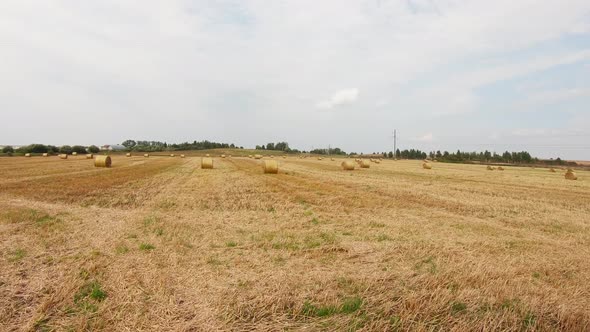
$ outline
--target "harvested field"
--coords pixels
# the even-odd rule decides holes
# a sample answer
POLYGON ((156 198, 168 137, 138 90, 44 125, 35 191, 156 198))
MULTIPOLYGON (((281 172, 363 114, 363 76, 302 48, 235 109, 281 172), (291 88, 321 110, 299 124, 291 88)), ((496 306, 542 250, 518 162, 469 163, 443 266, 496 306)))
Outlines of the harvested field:
POLYGON ((438 163, 430 170, 422 169, 422 161, 387 161, 351 171, 342 170, 341 161, 290 158, 281 160, 279 174, 263 174, 262 161, 244 157, 214 158, 215 169, 201 170, 201 157, 182 158, 113 155, 111 168, 95 168, 92 159, 0 157, 0 330, 184 331, 247 330, 369 331, 406 330, 497 330, 586 331, 590 329, 590 171, 576 171, 578 181, 566 181, 563 172, 552 173, 544 169, 505 167, 505 172, 489 172, 483 166, 438 163))

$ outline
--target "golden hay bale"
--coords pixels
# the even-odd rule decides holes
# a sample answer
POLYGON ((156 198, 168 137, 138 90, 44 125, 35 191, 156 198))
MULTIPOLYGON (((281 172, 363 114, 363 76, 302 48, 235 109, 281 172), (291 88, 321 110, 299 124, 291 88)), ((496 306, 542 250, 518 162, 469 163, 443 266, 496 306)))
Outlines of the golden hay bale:
POLYGON ((227 157, 223 154, 222 153, 221 158, 225 158, 227 157))
POLYGON ((175 154, 170 154, 170 157, 175 157, 175 154))
POLYGON ((86 159, 93 159, 93 154, 86 154, 86 159))
POLYGON ((267 174, 277 174, 278 172, 278 162, 275 160, 265 160, 263 164, 264 173, 267 174))
POLYGON ((42 156, 44 157, 48 157, 48 153, 43 153, 42 156))
POLYGON ((214 159, 205 157, 206 158, 202 158, 201 164, 201 168, 204 169, 213 169, 213 160, 214 159))
POLYGON ((423 163, 422 167, 424 168, 422 169, 430 169, 428 170, 432 169, 432 167, 429 163, 423 163))
POLYGON ((180 155, 181 158, 185 158, 185 155, 183 154, 180 155))
POLYGON ((373 161, 377 164, 381 164, 379 163, 382 161, 378 160, 373 161))
POLYGON ((126 153, 126 157, 131 157, 131 153, 126 153))
POLYGON ((149 157, 149 154, 144 154, 144 157, 147 158, 149 157))
POLYGON ((487 165, 486 169, 489 170, 494 170, 494 168, 489 165, 487 165))
POLYGON ((355 169, 355 165, 353 161, 347 161, 349 160, 342 162, 341 165, 344 170, 353 170, 355 169))
POLYGON ((77 156, 77 152, 72 152, 72 156, 77 156))
POLYGON ((554 168, 550 168, 549 171, 553 173, 557 172, 556 171, 554 168))
POLYGON ((316 158, 319 160, 320 160, 324 159, 321 157, 316 158))
POLYGON ((502 171, 505 169, 501 166, 500 165, 497 169, 497 170, 502 171))
POLYGON ((206 157, 210 157, 210 154, 206 154, 206 157))
POLYGON ((288 156, 283 156, 283 159, 286 159, 287 157, 288 156))
POLYGON ((569 169, 568 170, 565 174, 565 179, 570 180, 577 180, 577 177, 573 171, 574 170, 569 169))
POLYGON ((97 155, 94 161, 95 168, 96 167, 111 167, 112 161, 111 163, 111 158, 110 156, 102 155, 97 155))
POLYGON ((360 165, 361 168, 370 168, 370 162, 366 160, 361 160, 360 165))
POLYGON ((262 159, 263 156, 262 155, 256 154, 255 156, 254 154, 254 159, 262 159))
POLYGON ((29 153, 27 153, 23 156, 27 157, 31 157, 31 154, 29 153))
POLYGON ((335 161, 335 158, 331 158, 331 161, 335 161))
POLYGON ((61 159, 67 159, 68 157, 68 155, 66 154, 60 154, 59 157, 61 159))
POLYGON ((248 158, 251 158, 249 159, 253 158, 253 155, 248 155, 248 158))

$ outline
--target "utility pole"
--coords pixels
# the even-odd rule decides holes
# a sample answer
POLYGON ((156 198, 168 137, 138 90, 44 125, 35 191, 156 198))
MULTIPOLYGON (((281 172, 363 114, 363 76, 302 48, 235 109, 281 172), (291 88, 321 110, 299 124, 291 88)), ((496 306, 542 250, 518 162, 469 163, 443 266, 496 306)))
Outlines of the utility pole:
POLYGON ((331 153, 331 145, 329 145, 328 150, 328 155, 332 154, 331 153))
POLYGON ((397 149, 396 134, 396 129, 394 129, 393 134, 393 151, 394 159, 397 159, 397 155, 396 153, 397 149))

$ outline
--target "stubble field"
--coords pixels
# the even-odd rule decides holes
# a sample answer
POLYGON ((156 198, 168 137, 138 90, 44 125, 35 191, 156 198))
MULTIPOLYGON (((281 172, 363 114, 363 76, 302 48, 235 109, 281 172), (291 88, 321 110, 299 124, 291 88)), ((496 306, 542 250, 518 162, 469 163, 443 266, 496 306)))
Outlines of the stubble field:
POLYGON ((95 168, 84 156, 61 161, 58 157, 0 158, 0 331, 263 331, 304 330, 308 331, 483 330, 589 331, 590 327, 590 172, 579 171, 577 181, 565 181, 562 170, 552 174, 545 169, 506 167, 506 171, 487 171, 484 166, 433 163, 433 170, 423 170, 419 161, 385 161, 368 169, 341 170, 340 161, 279 158, 280 172, 276 175, 263 174, 259 160, 244 158, 215 158, 214 170, 201 170, 199 157, 175 158, 162 156, 134 157, 114 156, 112 169, 95 168))

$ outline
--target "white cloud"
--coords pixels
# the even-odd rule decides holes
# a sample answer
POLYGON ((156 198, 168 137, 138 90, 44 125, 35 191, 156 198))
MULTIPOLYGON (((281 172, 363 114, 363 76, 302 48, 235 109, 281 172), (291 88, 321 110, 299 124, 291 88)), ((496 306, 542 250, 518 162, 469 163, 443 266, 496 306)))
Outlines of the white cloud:
POLYGON ((316 105, 317 108, 322 109, 330 109, 342 105, 354 103, 358 99, 359 90, 355 88, 345 89, 335 92, 331 97, 326 100, 318 102, 316 105))

